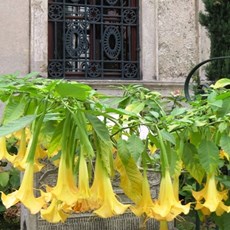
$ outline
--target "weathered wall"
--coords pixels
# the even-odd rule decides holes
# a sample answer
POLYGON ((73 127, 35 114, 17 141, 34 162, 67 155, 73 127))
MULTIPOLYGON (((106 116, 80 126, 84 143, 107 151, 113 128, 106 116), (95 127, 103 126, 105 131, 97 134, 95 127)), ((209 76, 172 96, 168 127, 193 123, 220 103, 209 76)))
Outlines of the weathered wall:
POLYGON ((158 13, 158 38, 159 44, 158 50, 159 66, 159 78, 162 80, 180 80, 184 78, 188 72, 192 67, 198 60, 198 55, 197 32, 198 34, 197 27, 196 11, 196 6, 195 1, 187 0, 173 0, 159 0, 158 13))
POLYGON ((28 73, 29 69, 29 54, 30 56, 29 47, 29 0, 20 0, 14 1, 8 0, 2 1, 0 3, 0 74, 4 74, 11 73, 18 71, 22 74, 28 73))

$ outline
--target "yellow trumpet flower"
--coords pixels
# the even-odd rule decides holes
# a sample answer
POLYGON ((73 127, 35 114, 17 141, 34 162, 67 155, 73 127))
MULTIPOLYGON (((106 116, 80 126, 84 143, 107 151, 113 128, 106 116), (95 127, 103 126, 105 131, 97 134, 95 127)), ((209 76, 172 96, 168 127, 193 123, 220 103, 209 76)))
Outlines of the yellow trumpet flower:
POLYGON ((78 190, 75 183, 72 167, 67 165, 65 161, 62 156, 60 160, 58 173, 58 177, 57 182, 55 187, 51 188, 48 188, 51 190, 47 192, 49 192, 58 200, 62 201, 63 202, 69 206, 73 206, 77 201, 77 198, 78 190))
POLYGON ((212 174, 207 176, 207 181, 205 186, 200 192, 192 191, 192 193, 197 202, 196 206, 195 207, 196 210, 200 210, 202 211, 204 215, 208 215, 212 212, 216 212, 216 215, 220 216, 221 215, 225 212, 230 212, 230 206, 226 206, 222 201, 227 199, 228 190, 225 190, 220 192, 217 190, 215 177, 214 173, 212 174))
POLYGON ((20 135, 21 133, 19 147, 18 152, 15 158, 12 162, 13 166, 20 169, 21 170, 24 170, 25 168, 25 167, 22 169, 20 166, 21 161, 24 159, 26 152, 27 145, 26 138, 25 130, 23 130, 25 129, 21 130, 20 135))
POLYGON ((7 195, 5 195, 2 191, 2 201, 6 208, 8 208, 14 205, 19 202, 23 203, 23 205, 29 209, 32 215, 38 213, 45 203, 45 200, 43 196, 41 196, 37 198, 34 196, 33 186, 34 170, 33 162, 31 162, 27 163, 27 164, 22 183, 19 189, 7 195))
MULTIPOLYGON (((15 161, 15 167, 19 168, 22 172, 25 169, 28 155, 29 155, 30 149, 33 139, 34 138, 31 138, 26 149, 26 152, 24 157, 21 161, 17 161, 17 164, 15 161)), ((34 171, 37 172, 41 171, 41 169, 45 166, 39 162, 38 155, 38 150, 39 146, 37 146, 34 159, 34 171)))
POLYGON ((144 178, 142 184, 142 196, 140 202, 135 206, 130 208, 133 213, 137 216, 141 216, 141 215, 149 213, 149 208, 154 206, 153 199, 152 201, 151 194, 147 177, 146 173, 145 172, 144 178))
POLYGON ((9 161, 9 162, 13 162, 16 156, 17 155, 12 155, 8 153, 6 145, 6 137, 2 136, 4 137, 0 137, 0 160, 5 159, 9 161))
POLYGON ((76 212, 83 212, 90 211, 96 208, 98 208, 98 202, 94 201, 90 193, 89 183, 88 172, 87 163, 85 158, 83 154, 82 153, 79 159, 79 171, 78 188, 77 201, 75 205, 74 205, 72 209, 76 212))
POLYGON ((47 209, 42 209, 40 213, 41 213, 41 217, 51 223, 65 222, 69 215, 69 213, 65 212, 62 208, 62 202, 58 201, 57 199, 53 198, 51 203, 47 209))
POLYGON ((112 186, 109 176, 103 167, 102 163, 97 157, 95 173, 94 182, 91 189, 92 194, 96 195, 96 200, 102 201, 102 204, 100 208, 94 211, 94 213, 103 218, 107 218, 111 217, 115 215, 123 214, 127 209, 131 205, 125 205, 119 202, 116 197, 114 192, 112 186))
POLYGON ((147 214, 150 217, 152 217, 160 221, 171 221, 178 215, 182 213, 187 214, 188 214, 190 208, 190 204, 182 205, 178 198, 178 194, 175 194, 172 182, 170 175, 169 170, 166 170, 165 175, 162 177, 160 185, 159 198, 155 201, 154 205, 147 214))

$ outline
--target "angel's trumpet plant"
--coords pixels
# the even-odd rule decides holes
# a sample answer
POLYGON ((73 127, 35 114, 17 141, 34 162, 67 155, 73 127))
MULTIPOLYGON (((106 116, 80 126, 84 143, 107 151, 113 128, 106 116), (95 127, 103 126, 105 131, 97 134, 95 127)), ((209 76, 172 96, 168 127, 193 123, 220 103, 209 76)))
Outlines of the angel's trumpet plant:
POLYGON ((209 215, 212 213, 210 212, 215 212, 217 216, 221 215, 225 212, 230 212, 230 206, 226 206, 224 203, 224 200, 227 200, 228 196, 228 190, 218 191, 216 185, 216 181, 214 172, 209 175, 207 175, 207 180, 205 186, 200 192, 192 191, 192 193, 197 202, 196 206, 195 207, 196 210, 201 210, 204 215, 209 215))
POLYGON ((165 174, 162 177, 160 185, 160 188, 158 200, 155 201, 154 207, 149 210, 151 211, 147 214, 158 220, 172 221, 175 217, 182 213, 187 214, 188 214, 190 208, 190 204, 182 205, 180 201, 177 199, 178 195, 175 195, 172 182, 170 175, 169 170, 166 170, 165 174))
POLYGON ((34 161, 37 143, 39 134, 42 124, 44 117, 45 111, 45 109, 43 113, 37 120, 33 121, 35 122, 34 127, 34 136, 32 140, 31 144, 28 149, 28 155, 26 160, 26 164, 25 171, 21 185, 19 189, 7 195, 2 192, 2 201, 6 208, 8 208, 14 205, 19 202, 20 202, 28 208, 32 214, 35 214, 39 212, 41 208, 45 205, 45 197, 41 196, 39 197, 35 197, 34 194, 33 184, 34 180, 34 161))
POLYGON ((48 189, 52 196, 66 204, 68 206, 73 206, 77 201, 78 188, 77 188, 73 170, 74 155, 73 153, 75 149, 74 142, 75 133, 70 131, 73 125, 71 121, 71 117, 69 113, 67 113, 66 116, 63 131, 62 138, 62 149, 61 156, 59 164, 58 174, 56 186, 48 189))
POLYGON ((115 215, 123 214, 127 209, 130 205, 125 205, 118 201, 112 187, 111 181, 109 176, 107 172, 103 166, 102 161, 97 155, 95 170, 94 182, 91 188, 91 192, 95 195, 97 199, 101 201, 101 207, 98 209, 94 211, 94 213, 103 218, 107 218, 111 217, 115 215))
POLYGON ((41 196, 36 198, 34 195, 33 187, 34 173, 34 169, 33 160, 32 162, 28 162, 25 171, 23 178, 22 183, 19 189, 7 195, 2 192, 2 196, 1 197, 2 201, 6 208, 8 208, 14 205, 19 202, 20 202, 26 207, 30 210, 31 214, 35 214, 39 212, 41 208, 45 205, 45 198, 41 196))
POLYGON ((171 221, 177 216, 182 213, 187 214, 188 214, 190 208, 190 204, 182 205, 178 198, 178 194, 175 194, 176 189, 173 188, 173 185, 169 170, 169 166, 168 159, 165 146, 160 132, 157 127, 157 132, 158 134, 161 152, 161 161, 162 165, 161 166, 162 176, 160 184, 160 188, 158 200, 156 200, 153 208, 151 208, 148 214, 149 217, 152 217, 160 221, 171 221))

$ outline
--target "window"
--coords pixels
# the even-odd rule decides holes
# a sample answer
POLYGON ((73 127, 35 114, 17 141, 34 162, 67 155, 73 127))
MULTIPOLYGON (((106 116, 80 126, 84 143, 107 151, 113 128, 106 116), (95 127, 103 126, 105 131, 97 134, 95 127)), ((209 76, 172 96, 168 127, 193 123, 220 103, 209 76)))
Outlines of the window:
POLYGON ((138 33, 139 23, 139 1, 137 0, 49 0, 48 13, 48 74, 50 78, 59 78, 74 79, 114 79, 135 80, 140 79, 139 54, 139 38, 138 33))

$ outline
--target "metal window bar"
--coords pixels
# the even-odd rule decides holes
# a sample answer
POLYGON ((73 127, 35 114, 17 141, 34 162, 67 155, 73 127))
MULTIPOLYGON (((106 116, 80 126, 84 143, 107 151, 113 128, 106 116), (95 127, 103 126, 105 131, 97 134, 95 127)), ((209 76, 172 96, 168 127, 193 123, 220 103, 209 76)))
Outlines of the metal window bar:
POLYGON ((48 0, 48 21, 49 19, 48 32, 49 45, 48 54, 48 74, 50 78, 85 79, 116 79, 133 80, 140 79, 139 56, 139 36, 138 32, 139 24, 139 0, 48 0))

